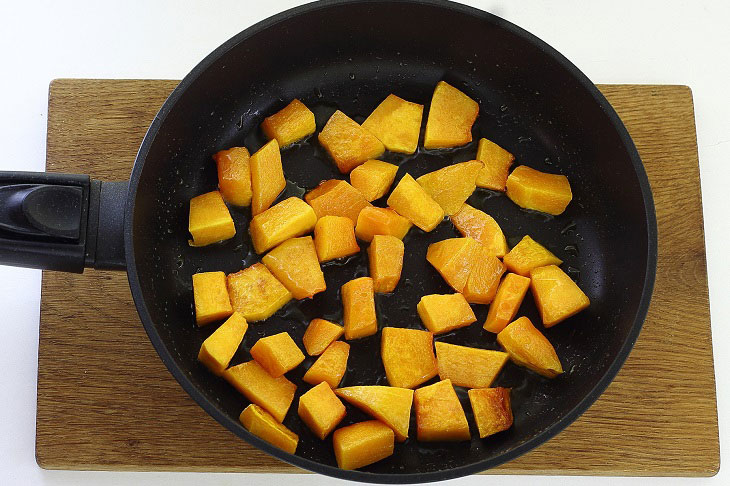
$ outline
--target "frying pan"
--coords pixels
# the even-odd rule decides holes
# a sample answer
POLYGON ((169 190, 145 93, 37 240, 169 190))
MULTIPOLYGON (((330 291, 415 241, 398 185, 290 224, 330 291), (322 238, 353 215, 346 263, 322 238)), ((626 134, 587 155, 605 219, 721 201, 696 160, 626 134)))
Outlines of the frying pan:
MULTIPOLYGON (((262 450, 305 469, 352 480, 399 483, 441 480, 482 471, 519 456, 557 434, 590 406, 613 379, 633 346, 646 314, 654 282, 657 246, 655 214, 648 181, 635 147, 617 115, 595 86, 563 56, 529 33, 493 15, 448 1, 322 1, 289 10, 248 28, 211 53, 185 77, 163 105, 144 138, 128 182, 100 182, 81 175, 6 173, 0 174, 0 261, 6 264, 79 272, 85 267, 126 270, 137 310, 151 341, 169 370, 196 402, 229 430, 262 450), (434 85, 443 78, 479 102, 481 112, 473 130, 474 141, 485 136, 511 151, 519 164, 569 176, 575 197, 564 214, 554 218, 520 209, 502 195, 478 189, 468 202, 494 216, 513 245, 528 233, 564 260, 564 267, 591 299, 591 308, 557 326, 544 330, 530 295, 519 312, 530 317, 553 343, 566 372, 551 381, 508 363, 494 385, 512 387, 514 427, 487 439, 455 443, 420 443, 412 439, 397 445, 393 456, 356 472, 337 469, 330 440, 319 441, 296 417, 296 399, 283 424, 301 436, 296 456, 282 452, 248 433, 236 419, 248 402, 229 385, 206 370, 195 360, 200 344, 217 326, 196 327, 192 311, 191 274, 202 271, 235 272, 257 261, 247 233, 250 210, 232 209, 238 235, 228 242, 199 249, 187 246, 188 199, 217 187, 216 171, 210 154, 240 144, 255 152, 265 141, 258 127, 262 120, 297 97, 314 110, 319 130, 336 108, 361 121, 389 92, 428 105, 434 85)), ((376 296, 380 326, 421 328, 415 305, 423 294, 448 293, 449 288, 424 258, 429 243, 458 235, 447 220, 430 234, 413 228, 405 240, 406 253, 402 279, 394 293, 376 296)), ((298 342, 309 320, 318 316, 340 322, 339 288, 345 281, 367 274, 364 248, 360 255, 323 266, 328 289, 311 300, 290 303, 267 321, 251 324, 232 365, 250 359, 249 350, 259 337, 287 330, 298 342)), ((282 153, 288 185, 281 198, 302 194, 327 178, 343 178, 312 136, 282 153)), ((353 342, 343 386, 387 383, 379 355, 379 334, 353 342)), ((400 165, 396 181, 407 172, 415 177, 449 164, 475 158, 475 142, 455 150, 418 151, 414 156, 385 153, 383 159, 400 165)), ((441 336, 436 340, 496 350, 495 337, 476 324, 441 336)), ((300 380, 312 358, 287 375, 298 385, 297 397, 309 387, 300 380)), ((369 418, 350 406, 342 426, 369 418)), ((474 424, 465 390, 457 390, 472 428, 474 424)), ((486 306, 474 306, 480 323, 485 319, 486 306)))

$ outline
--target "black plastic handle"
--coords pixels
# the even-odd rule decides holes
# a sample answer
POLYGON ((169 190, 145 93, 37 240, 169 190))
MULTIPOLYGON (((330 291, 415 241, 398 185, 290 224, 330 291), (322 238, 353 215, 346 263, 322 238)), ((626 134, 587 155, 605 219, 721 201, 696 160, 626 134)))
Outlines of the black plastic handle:
POLYGON ((6 265, 80 273, 87 267, 122 270, 126 268, 124 249, 124 211, 128 190, 128 182, 102 182, 83 175, 23 172, 0 172, 0 264, 6 265))

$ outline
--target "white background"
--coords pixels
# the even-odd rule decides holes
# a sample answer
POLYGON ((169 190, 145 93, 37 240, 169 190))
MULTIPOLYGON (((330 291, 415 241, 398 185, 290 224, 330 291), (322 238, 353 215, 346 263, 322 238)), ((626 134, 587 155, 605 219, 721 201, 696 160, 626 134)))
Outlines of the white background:
MULTIPOLYGON (((693 89, 698 135, 721 439, 721 448, 725 453, 730 415, 730 363, 723 358, 730 352, 729 312, 730 260, 725 253, 730 235, 727 198, 730 175, 730 61, 730 1, 552 1, 516 1, 464 1, 516 23, 546 41, 570 59, 596 83, 661 83, 689 85, 693 89)), ((44 170, 48 83, 54 78, 72 77, 180 79, 211 50, 249 25, 301 2, 292 0, 195 2, 168 1, 104 2, 49 2, 0 0, 0 170, 44 170)), ((134 484, 223 485, 227 484, 268 485, 285 481, 295 484, 332 484, 340 481, 311 475, 276 476, 259 474, 125 473, 42 471, 34 461, 34 442, 40 271, 0 267, 0 332, 4 338, 0 360, 0 393, 3 409, 0 419, 0 485, 27 484, 71 485, 84 484, 134 484)), ((726 469, 714 478, 697 480, 679 479, 523 477, 472 477, 451 481, 455 484, 551 485, 606 484, 730 484, 730 472, 726 469)))

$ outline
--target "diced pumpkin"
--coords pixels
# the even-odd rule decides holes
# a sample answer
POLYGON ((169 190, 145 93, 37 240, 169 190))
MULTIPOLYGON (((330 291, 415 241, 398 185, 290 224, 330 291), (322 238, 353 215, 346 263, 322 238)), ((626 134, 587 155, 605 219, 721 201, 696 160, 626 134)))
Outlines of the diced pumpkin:
POLYGON ((530 278, 525 277, 512 273, 508 273, 499 286, 496 295, 489 308, 487 317, 484 326, 485 330, 495 333, 499 333, 508 324, 513 320, 519 309, 530 284, 530 278))
POLYGON ((381 421, 394 430, 396 439, 401 443, 408 438, 408 432, 410 421, 410 414, 414 393, 411 389, 388 386, 353 386, 336 389, 335 392, 338 396, 381 421))
POLYGON ((394 152, 411 154, 416 151, 420 133, 421 122, 423 111, 423 105, 407 101, 391 93, 385 100, 379 104, 363 123, 362 127, 377 137, 384 145, 387 150, 394 152))
POLYGON ((590 300, 572 279, 556 265, 550 265, 533 269, 530 273, 531 283, 531 290, 541 316, 544 325, 547 329, 590 306, 590 300))
POLYGON ((232 358, 239 347, 247 329, 248 325, 244 317, 238 313, 234 313, 202 343, 198 356, 198 360, 219 377, 228 366, 232 358))
POLYGON ((316 318, 311 321, 306 330, 302 339, 305 349, 310 356, 318 356, 332 343, 344 334, 344 328, 337 324, 331 322, 324 319, 316 318))
POLYGON ((239 417, 240 421, 247 430, 254 435, 291 454, 295 453, 298 443, 298 436, 282 424, 278 422, 272 415, 262 408, 257 405, 252 403, 243 410, 239 417))
POLYGON ((378 160, 371 159, 365 162, 351 171, 350 176, 350 181, 351 185, 361 192, 367 201, 373 201, 382 197, 387 193, 391 186, 398 170, 398 166, 378 160))
POLYGON ((505 350, 515 364, 525 367, 548 378, 553 378, 563 372, 562 366, 554 348, 545 336, 536 329, 527 317, 522 317, 507 325, 497 336, 497 341, 505 350))
POLYGON ((344 335, 347 340, 357 339, 375 334, 378 330, 374 297, 374 283, 372 278, 368 277, 360 277, 352 280, 344 284, 341 289, 341 295, 344 311, 344 335))
POLYGON ((510 271, 526 277, 529 276, 531 269, 548 265, 559 265, 563 262, 543 246, 538 243, 527 235, 504 256, 503 261, 507 269, 510 271))
POLYGON ((252 216, 256 216, 269 208, 286 186, 286 181, 284 177, 279 146, 276 140, 271 140, 251 156, 250 161, 252 192, 252 199, 251 206, 252 216))
POLYGON ((306 194, 305 199, 313 208, 318 219, 328 215, 349 217, 355 225, 359 214, 362 209, 371 205, 361 193, 347 182, 342 180, 332 179, 323 182, 317 187, 306 194))
POLYGON ((476 321, 476 318, 473 311, 462 294, 457 293, 455 294, 435 294, 423 296, 417 305, 417 311, 425 327, 435 335, 445 333, 468 325, 476 321))
POLYGON ((332 158, 341 173, 348 173, 353 169, 367 160, 376 158, 384 153, 385 147, 376 137, 338 109, 330 118, 318 136, 319 141, 332 158))
POLYGON ((294 341, 286 331, 265 337, 259 339, 250 350, 251 356, 273 377, 278 377, 295 368, 306 358, 294 341))
POLYGON ((226 285, 226 275, 222 272, 204 272, 202 273, 193 274, 192 281, 194 302, 196 322, 199 327, 222 319, 230 316, 233 312, 226 285))
POLYGON ((474 191, 476 187, 475 183, 477 175, 483 166, 482 162, 474 160, 466 162, 457 163, 423 175, 416 180, 424 189, 442 208, 446 215, 452 215, 458 212, 474 191))
POLYGON ((291 197, 280 202, 260 214, 253 217, 249 226, 249 230, 255 251, 260 254, 272 248, 288 239, 306 234, 312 231, 317 221, 317 217, 312 207, 297 197, 291 197))
POLYGON ((314 229, 314 242, 318 258, 321 263, 359 253, 360 249, 355 237, 354 223, 348 217, 340 216, 324 216, 318 219, 314 229))
POLYGON ((239 312, 249 322, 264 320, 272 315, 292 299, 292 295, 271 273, 263 264, 257 263, 243 270, 227 276, 227 286, 233 310, 239 312))
POLYGON ((466 284, 463 290, 464 296, 469 303, 480 304, 487 304, 491 303, 495 296, 502 276, 505 271, 503 263, 486 249, 481 245, 474 255, 474 262, 466 284))
POLYGON ((374 291, 380 293, 385 293, 392 292, 398 283, 400 278, 403 264, 404 250, 404 245, 402 241, 394 236, 386 235, 375 235, 368 249, 369 263, 369 272, 374 284, 374 291))
POLYGON ((479 113, 479 104, 456 88, 441 80, 435 88, 431 101, 425 130, 424 145, 425 149, 446 148, 464 145, 472 141, 471 129, 479 113))
POLYGON ((498 388, 484 388, 467 390, 474 416, 479 431, 480 439, 508 429, 513 425, 513 416, 511 408, 510 389, 508 388, 496 387, 498 388))
POLYGON ((453 385, 471 388, 480 388, 489 387, 508 360, 508 354, 504 352, 457 345, 441 342, 435 342, 439 376, 442 380, 450 379, 453 385))
POLYGON ((402 240, 413 225, 408 219, 400 215, 391 209, 371 206, 363 209, 360 213, 355 230, 356 237, 369 243, 375 235, 390 235, 402 240))
POLYGON ((278 245, 262 258, 262 262, 271 272, 292 294, 295 299, 311 298, 318 293, 326 290, 326 285, 320 265, 314 243, 311 236, 292 238, 278 245))
POLYGON ((304 393, 299 399, 298 414, 302 420, 319 439, 324 440, 334 429, 339 424, 346 414, 346 408, 327 383, 322 382, 304 393))
POLYGON ((382 329, 381 342, 381 356, 388 381, 391 386, 405 388, 413 388, 437 375, 437 366, 433 348, 433 336, 431 332, 413 329, 386 327, 382 329))
POLYGON ((266 410, 279 422, 283 421, 294 397, 296 385, 288 380, 285 376, 273 377, 254 360, 231 367, 224 371, 223 377, 250 401, 266 410))
POLYGON ((427 260, 442 276, 447 283, 458 292, 462 292, 467 283, 469 275, 474 264, 475 257, 480 250, 480 244, 471 238, 467 237, 465 238, 453 238, 440 241, 429 245, 427 252, 427 260))
POLYGON ((476 183, 477 187, 504 192, 510 168, 514 160, 514 156, 509 152, 493 142, 485 138, 479 140, 476 158, 484 163, 484 167, 480 171, 477 177, 476 183))
POLYGON ((417 427, 417 440, 422 441, 459 441, 471 439, 468 423, 462 406, 450 380, 447 379, 415 390, 414 399, 417 427))
POLYGON ((262 130, 269 140, 276 139, 280 147, 285 147, 315 132, 316 128, 315 117, 313 113, 298 99, 294 99, 287 106, 276 113, 264 119, 261 125, 262 130))
POLYGON ((325 382, 332 388, 336 388, 342 379, 346 370, 350 347, 348 343, 340 341, 332 342, 308 370, 303 377, 303 381, 315 385, 325 382))
POLYGON ((394 448, 394 433, 391 428, 377 420, 373 420, 358 423, 336 430, 333 435, 333 446, 337 464, 341 469, 350 470, 361 468, 379 461, 392 455, 394 448))
POLYGON ((424 231, 430 232, 443 220, 444 212, 440 205, 436 202, 410 174, 405 174, 400 181, 387 200, 387 204, 400 215, 406 217, 414 224, 424 231))
POLYGON ((192 238, 189 245, 199 247, 232 238, 236 233, 234 222, 220 192, 214 191, 194 197, 190 200, 189 217, 189 224, 188 228, 192 238))
POLYGON ((463 236, 473 238, 485 247, 489 253, 501 258, 509 251, 505 237, 498 223, 489 215, 465 203, 458 212, 452 215, 450 219, 456 228, 463 236))
POLYGON ((212 156, 217 165, 218 181, 219 190, 224 200, 233 205, 238 206, 249 206, 251 203, 252 195, 250 165, 250 155, 248 150, 244 147, 234 147, 227 150, 223 150, 218 152, 212 156))
POLYGON ((572 199, 572 191, 568 180, 566 176, 541 172, 526 166, 517 166, 508 177, 506 183, 506 192, 508 197, 520 207, 555 215, 562 214, 572 199))

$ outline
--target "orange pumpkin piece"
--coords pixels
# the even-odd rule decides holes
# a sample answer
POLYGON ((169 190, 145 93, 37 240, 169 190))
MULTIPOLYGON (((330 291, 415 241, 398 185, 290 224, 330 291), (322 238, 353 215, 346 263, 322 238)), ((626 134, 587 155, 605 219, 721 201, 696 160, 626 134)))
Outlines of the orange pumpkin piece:
POLYGON ((223 150, 218 152, 212 156, 217 166, 219 190, 224 200, 236 206, 249 206, 251 203, 252 195, 250 165, 250 155, 248 150, 244 147, 234 147, 227 150, 223 150))
POLYGON ((381 356, 388 381, 391 386, 403 388, 413 388, 437 375, 437 366, 433 348, 433 336, 431 332, 413 329, 386 327, 382 329, 381 344, 381 356))
POLYGON ((476 188, 476 177, 483 165, 480 161, 473 160, 467 162, 457 163, 423 175, 416 180, 425 190, 443 209, 445 214, 450 216, 458 212, 476 188))
POLYGON ((242 411, 239 417, 240 421, 247 430, 254 435, 291 454, 295 453, 298 443, 299 436, 277 421, 276 419, 264 409, 255 404, 251 404, 242 411))
POLYGON ((377 420, 373 420, 358 423, 336 430, 333 435, 333 446, 337 464, 341 469, 350 470, 361 468, 379 461, 392 455, 394 448, 394 433, 391 428, 377 420))
POLYGON ((279 422, 283 421, 294 397, 296 385, 288 380, 285 376, 273 377, 254 360, 231 367, 224 371, 223 377, 250 401, 266 410, 279 422))
POLYGON ((496 295, 489 308, 488 314, 484 325, 484 329, 491 332, 498 333, 509 323, 513 320, 519 309, 530 284, 530 278, 525 277, 512 273, 508 273, 499 286, 496 295))
POLYGON ((497 336, 497 341, 506 351, 514 363, 527 368, 548 378, 553 378, 563 372, 562 366, 554 348, 545 336, 538 331, 527 317, 522 317, 507 325, 497 336))
POLYGON ((476 321, 476 318, 473 311, 462 294, 457 293, 455 294, 435 294, 423 296, 417 305, 417 311, 425 327, 435 335, 445 333, 468 325, 476 321))
POLYGON ((369 263, 369 271, 374 284, 374 291, 380 293, 385 293, 392 292, 398 283, 400 278, 403 264, 404 248, 403 242, 399 239, 393 236, 387 235, 375 235, 368 249, 369 263))
POLYGON ((468 423, 462 406, 450 380, 446 379, 431 385, 417 389, 414 394, 414 398, 417 427, 417 440, 422 441, 459 441, 471 439, 468 423))
POLYGON ((487 304, 491 303, 495 296, 502 276, 505 271, 504 265, 497 257, 490 253, 487 249, 480 245, 479 249, 475 253, 471 271, 463 291, 464 296, 469 303, 480 304, 487 304))
POLYGON ((311 321, 306 330, 302 339, 305 349, 310 356, 318 356, 332 343, 344 334, 344 328, 337 324, 331 322, 324 319, 316 318, 311 321))
POLYGON ((470 237, 474 239, 484 246, 488 252, 497 257, 502 258, 509 250, 505 237, 498 223, 489 215, 465 203, 458 212, 452 215, 450 219, 458 231, 465 237, 470 237))
POLYGON ((435 346, 437 358, 439 375, 442 380, 449 378, 454 385, 472 388, 480 388, 489 387, 506 363, 509 357, 507 353, 499 351, 462 346, 436 341, 435 346))
POLYGON ((321 263, 359 253, 360 249, 355 237, 354 223, 348 217, 340 216, 324 216, 318 219, 314 229, 314 242, 318 258, 321 263))
POLYGON ((287 332, 282 332, 277 334, 265 337, 259 339, 250 350, 251 356, 273 377, 278 377, 295 368, 306 358, 294 341, 287 332))
POLYGON ((226 285, 226 275, 222 272, 205 272, 192 275, 192 281, 194 302, 196 322, 199 327, 222 319, 230 316, 233 312, 226 285))
POLYGON ((249 230, 255 251, 260 254, 291 238, 303 235, 312 231, 317 221, 317 217, 312 207, 297 197, 291 197, 280 202, 263 212, 253 217, 249 226, 249 230))
POLYGON ((441 80, 435 88, 430 105, 424 138, 424 148, 429 149, 453 147, 464 145, 472 141, 471 129, 479 113, 479 107, 478 103, 456 88, 441 80))
POLYGON ((346 370, 350 347, 348 343, 340 341, 334 341, 327 348, 308 370, 303 377, 303 381, 315 385, 325 382, 332 388, 336 388, 342 379, 346 370))
POLYGON ((590 300, 572 279, 556 265, 550 265, 533 269, 530 273, 531 281, 531 290, 541 316, 544 325, 547 329, 590 306, 590 300))
POLYGON ((533 268, 549 265, 559 265, 563 262, 543 246, 538 243, 527 235, 504 256, 503 261, 507 269, 520 275, 527 277, 533 268))
POLYGON ((413 225, 408 219, 400 215, 391 209, 371 206, 362 209, 360 213, 355 230, 356 237, 369 243, 375 235, 390 235, 402 240, 413 225))
POLYGON ((311 236, 292 238, 282 243, 272 250, 262 258, 262 262, 271 272, 292 294, 295 299, 311 298, 318 293, 326 290, 326 285, 317 255, 314 243, 311 236))
POLYGON ((372 335, 376 333, 378 329, 375 309, 374 292, 374 283, 372 278, 368 277, 361 277, 350 281, 344 284, 341 289, 341 294, 344 311, 344 335, 346 340, 356 339, 372 335))
POLYGON ((280 147, 285 147, 315 132, 316 128, 315 117, 313 113, 298 99, 294 99, 284 108, 278 112, 264 119, 261 125, 262 130, 269 140, 276 139, 280 147))
POLYGON ((484 163, 484 167, 480 171, 477 177, 476 183, 477 187, 504 192, 510 168, 514 160, 514 156, 509 152, 493 142, 485 138, 479 140, 476 158, 484 163))
POLYGON ((271 273, 263 264, 257 263, 243 270, 227 276, 227 286, 233 310, 240 312, 248 322, 264 320, 272 315, 292 299, 292 295, 271 273))
POLYGON ((384 145, 387 150, 394 152, 411 154, 416 151, 419 139, 422 116, 424 107, 420 104, 409 102, 391 93, 384 101, 379 104, 363 123, 362 127, 377 137, 384 145))
POLYGON ((387 386, 354 386, 336 389, 335 392, 338 396, 381 421, 394 431, 396 439, 400 442, 405 441, 408 437, 411 410, 414 392, 410 389, 387 386))
POLYGON ((355 225, 359 214, 362 209, 371 205, 361 193, 347 182, 342 180, 332 179, 323 182, 317 187, 306 194, 305 199, 313 208, 318 219, 328 215, 349 217, 355 225))
POLYGON ((411 222, 424 231, 430 232, 443 220, 444 212, 441 207, 410 174, 405 174, 400 181, 387 200, 387 204, 400 215, 408 218, 411 222))
POLYGON ((240 313, 234 313, 202 343, 198 356, 198 360, 219 377, 228 366, 232 358, 239 347, 242 340, 249 325, 240 313))
POLYGON ((341 421, 346 414, 346 408, 327 383, 322 382, 304 393, 299 399, 298 414, 302 420, 319 439, 324 440, 341 421))
POLYGON ((427 260, 442 276, 447 283, 458 292, 462 292, 467 283, 469 275, 475 260, 475 256, 480 250, 480 244, 471 238, 467 237, 465 238, 453 238, 440 241, 429 245, 427 252, 427 260))
POLYGON ((189 213, 189 224, 188 229, 193 239, 188 243, 195 247, 205 246, 232 238, 236 233, 234 222, 220 192, 213 191, 195 197, 190 200, 189 213))
POLYGON ((350 176, 350 181, 351 185, 361 192, 367 201, 373 201, 382 197, 387 193, 391 186, 398 170, 398 166, 378 160, 371 159, 351 171, 350 176))
POLYGON ((338 109, 330 118, 318 136, 319 142, 331 156, 341 173, 348 173, 353 169, 367 160, 376 158, 384 153, 385 147, 376 137, 338 109))
POLYGON ((474 416, 479 431, 480 439, 508 429, 513 425, 513 416, 511 408, 510 392, 510 388, 495 387, 497 388, 484 388, 467 390, 474 416))
POLYGON ((251 206, 252 216, 255 216, 269 208, 286 186, 286 181, 284 177, 279 145, 276 140, 271 140, 250 157, 250 162, 252 193, 252 199, 251 206))
POLYGON ((508 177, 506 183, 506 192, 508 197, 520 207, 555 215, 562 214, 572 199, 571 187, 566 176, 541 172, 526 166, 517 166, 508 177))

